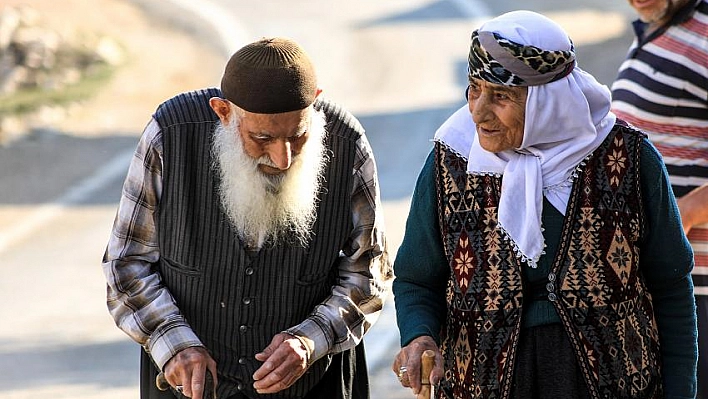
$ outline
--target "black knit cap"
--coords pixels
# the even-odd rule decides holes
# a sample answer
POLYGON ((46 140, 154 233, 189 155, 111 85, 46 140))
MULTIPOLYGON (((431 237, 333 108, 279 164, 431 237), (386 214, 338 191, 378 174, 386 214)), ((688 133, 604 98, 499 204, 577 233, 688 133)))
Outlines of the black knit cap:
POLYGON ((245 46, 232 55, 225 68, 221 83, 222 94, 228 100, 245 110, 253 113, 270 114, 287 112, 304 109, 314 102, 317 91, 316 75, 309 56, 296 42, 286 38, 273 37, 275 38, 265 38, 245 46))

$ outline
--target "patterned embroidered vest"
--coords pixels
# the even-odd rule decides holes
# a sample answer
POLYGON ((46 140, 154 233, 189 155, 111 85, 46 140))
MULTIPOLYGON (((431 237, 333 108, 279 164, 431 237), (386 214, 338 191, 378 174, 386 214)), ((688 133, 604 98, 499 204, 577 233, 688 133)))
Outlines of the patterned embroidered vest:
MULTIPOLYGON (((218 396, 226 398, 239 393, 252 397, 260 397, 253 388, 252 375, 261 364, 253 356, 267 346, 274 335, 305 320, 316 306, 330 295, 337 276, 339 254, 352 229, 351 203, 352 175, 357 141, 363 133, 363 129, 356 119, 335 104, 319 100, 314 107, 324 112, 327 120, 327 136, 325 142, 330 155, 318 201, 318 217, 313 227, 314 235, 307 248, 294 245, 278 245, 261 249, 257 254, 249 254, 238 238, 221 207, 218 192, 219 178, 213 167, 212 134, 217 118, 207 103, 210 97, 222 95, 216 88, 182 94, 164 103, 154 115, 163 132, 164 151, 163 194, 157 219, 161 257, 157 267, 163 280, 192 328, 217 362, 219 377, 218 396)), ((329 366, 331 359, 330 354, 314 363, 294 385, 278 394, 277 398, 301 398, 318 383, 329 366)))
MULTIPOLYGON (((639 152, 643 135, 619 122, 603 144, 579 167, 568 205, 558 252, 549 275, 548 298, 554 305, 569 336, 592 398, 663 398, 660 372, 658 335, 650 296, 638 267, 639 247, 643 226, 643 215, 639 175, 639 152)), ((507 238, 497 227, 497 213, 502 177, 490 175, 471 175, 466 172, 467 160, 438 141, 436 145, 436 178, 444 248, 451 270, 447 291, 448 312, 441 345, 445 361, 445 378, 452 383, 455 398, 508 398, 520 329, 523 298, 522 266, 507 238)))

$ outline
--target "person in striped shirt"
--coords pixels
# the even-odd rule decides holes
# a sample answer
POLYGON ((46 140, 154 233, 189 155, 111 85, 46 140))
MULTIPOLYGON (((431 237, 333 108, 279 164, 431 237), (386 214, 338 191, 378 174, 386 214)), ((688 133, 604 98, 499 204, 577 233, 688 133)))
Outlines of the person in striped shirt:
POLYGON ((708 0, 628 0, 640 18, 632 23, 636 37, 612 87, 613 102, 612 109, 617 116, 643 130, 661 153, 670 175, 673 190, 678 200, 683 226, 694 249, 695 263, 693 274, 698 312, 699 353, 698 398, 708 399, 708 0))

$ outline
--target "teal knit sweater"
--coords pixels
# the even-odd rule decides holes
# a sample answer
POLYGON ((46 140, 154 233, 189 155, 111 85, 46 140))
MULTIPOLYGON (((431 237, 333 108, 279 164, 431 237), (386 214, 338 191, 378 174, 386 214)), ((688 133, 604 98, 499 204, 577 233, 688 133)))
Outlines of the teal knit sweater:
MULTIPOLYGON (((683 233, 675 199, 671 191, 667 173, 658 151, 646 139, 642 146, 640 158, 641 185, 646 222, 645 236, 641 248, 640 267, 652 296, 660 338, 666 398, 695 398, 697 356, 697 338, 695 306, 690 272, 693 262, 692 250, 683 233)), ((434 157, 431 151, 420 173, 413 196, 403 241, 398 251, 394 265, 396 277, 393 287, 402 347, 418 336, 428 335, 440 342, 439 332, 446 314, 445 290, 449 272, 449 266, 443 250, 438 218, 434 157)), ((524 267, 523 279, 526 287, 545 282, 558 247, 564 216, 544 199, 542 218, 547 254, 541 257, 537 268, 524 267)), ((523 328, 561 322, 551 303, 544 299, 532 300, 525 299, 522 320, 523 328)))

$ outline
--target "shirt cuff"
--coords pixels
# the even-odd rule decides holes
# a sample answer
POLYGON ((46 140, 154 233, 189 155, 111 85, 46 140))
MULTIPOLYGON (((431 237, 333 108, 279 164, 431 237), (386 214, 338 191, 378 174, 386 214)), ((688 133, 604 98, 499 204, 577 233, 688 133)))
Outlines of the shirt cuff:
POLYGON ((330 331, 315 320, 308 318, 300 324, 286 330, 287 333, 300 338, 300 341, 304 343, 310 353, 309 360, 309 365, 328 354, 332 346, 331 342, 332 340, 330 331))
POLYGON ((159 370, 163 370, 166 363, 180 351, 189 347, 204 346, 190 327, 186 323, 174 321, 174 322, 163 323, 150 337, 145 346, 145 348, 152 358, 159 370))

